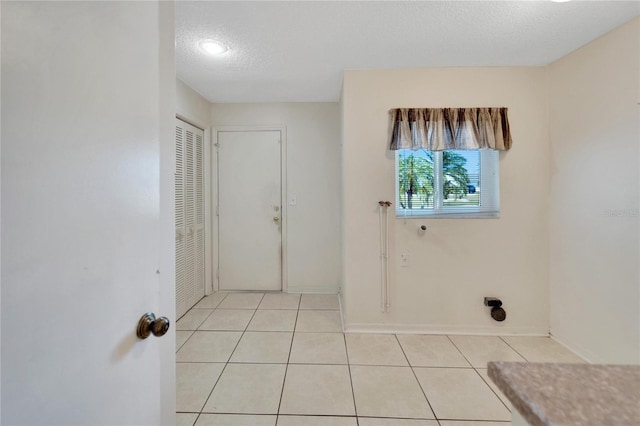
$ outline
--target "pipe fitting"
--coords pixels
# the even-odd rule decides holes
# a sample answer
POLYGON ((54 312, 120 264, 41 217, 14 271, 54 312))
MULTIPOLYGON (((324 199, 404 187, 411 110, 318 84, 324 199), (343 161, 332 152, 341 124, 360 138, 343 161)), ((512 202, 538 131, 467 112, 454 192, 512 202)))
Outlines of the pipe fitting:
POLYGON ((491 310, 491 317, 495 320, 501 322, 505 320, 506 318, 506 311, 501 307, 493 307, 491 310))
POLYGON ((506 311, 502 307, 502 302, 500 299, 493 297, 484 297, 484 305, 491 308, 490 314, 493 319, 500 322, 504 321, 506 318, 506 311))

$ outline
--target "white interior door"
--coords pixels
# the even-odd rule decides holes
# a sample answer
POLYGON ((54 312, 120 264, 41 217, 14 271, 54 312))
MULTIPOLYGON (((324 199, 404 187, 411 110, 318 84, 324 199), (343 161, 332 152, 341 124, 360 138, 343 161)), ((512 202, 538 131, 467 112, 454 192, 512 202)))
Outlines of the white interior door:
POLYGON ((2 290, 1 310, 2 332, 2 425, 175 425, 175 336, 173 323, 166 336, 137 339, 137 323, 145 311, 175 319, 173 179, 174 164, 173 129, 175 113, 174 28, 174 5, 168 2, 1 2, 2 70, 1 127, 2 149, 2 290))
POLYGON ((176 318, 180 318, 204 296, 205 290, 205 218, 204 163, 204 131, 176 118, 175 131, 176 159, 175 182, 175 213, 176 235, 175 239, 176 261, 176 318))
POLYGON ((220 131, 218 135, 218 163, 219 277, 219 290, 282 290, 281 253, 282 240, 281 169, 281 131, 220 131))

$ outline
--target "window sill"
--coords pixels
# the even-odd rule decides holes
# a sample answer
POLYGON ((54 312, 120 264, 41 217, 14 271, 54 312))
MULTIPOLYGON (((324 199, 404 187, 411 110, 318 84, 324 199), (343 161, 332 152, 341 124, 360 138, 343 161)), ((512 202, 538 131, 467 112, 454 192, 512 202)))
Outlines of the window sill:
POLYGON ((396 211, 396 219, 475 219, 473 218, 482 219, 493 219, 500 218, 500 212, 456 212, 421 214, 406 214, 401 211, 396 211))

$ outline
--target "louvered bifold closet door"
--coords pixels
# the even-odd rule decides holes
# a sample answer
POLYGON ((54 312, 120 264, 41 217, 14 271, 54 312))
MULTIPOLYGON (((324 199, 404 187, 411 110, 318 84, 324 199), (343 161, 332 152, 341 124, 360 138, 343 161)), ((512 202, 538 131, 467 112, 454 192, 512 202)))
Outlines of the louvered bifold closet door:
POLYGON ((176 159, 175 182, 175 219, 176 227, 175 248, 176 266, 175 264, 176 282, 176 305, 177 319, 186 312, 185 279, 185 221, 184 208, 185 204, 184 193, 184 147, 185 131, 179 120, 175 128, 176 134, 176 159))
POLYGON ((194 223, 195 235, 195 260, 194 258, 195 266, 196 296, 200 299, 204 294, 205 270, 205 201, 204 178, 204 139, 203 134, 196 133, 194 143, 195 143, 194 156, 194 188, 195 204, 194 209, 195 219, 194 223))
POLYGON ((205 273, 204 250, 205 246, 204 205, 204 132, 180 120, 176 120, 176 202, 176 309, 178 318, 185 313, 204 296, 204 281, 205 273))

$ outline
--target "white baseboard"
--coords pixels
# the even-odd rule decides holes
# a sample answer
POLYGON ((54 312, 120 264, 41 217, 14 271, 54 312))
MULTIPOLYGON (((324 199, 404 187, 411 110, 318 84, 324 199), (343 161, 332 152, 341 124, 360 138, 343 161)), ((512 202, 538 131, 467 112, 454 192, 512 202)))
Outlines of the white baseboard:
POLYGON ((508 335, 531 336, 549 336, 548 329, 533 327, 500 327, 500 328, 484 326, 468 326, 425 324, 360 324, 356 323, 350 324, 343 324, 343 328, 346 333, 379 333, 402 334, 436 334, 459 335, 480 335, 503 336, 508 335))
POLYGON ((563 336, 559 336, 552 331, 550 337, 555 341, 577 355, 582 358, 589 363, 598 363, 603 364, 607 362, 590 351, 582 347, 571 340, 563 336))
POLYGON ((338 285, 318 286, 302 286, 288 285, 286 292, 289 293, 298 293, 321 294, 338 294, 338 285))

